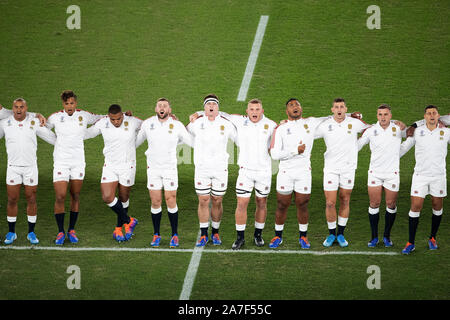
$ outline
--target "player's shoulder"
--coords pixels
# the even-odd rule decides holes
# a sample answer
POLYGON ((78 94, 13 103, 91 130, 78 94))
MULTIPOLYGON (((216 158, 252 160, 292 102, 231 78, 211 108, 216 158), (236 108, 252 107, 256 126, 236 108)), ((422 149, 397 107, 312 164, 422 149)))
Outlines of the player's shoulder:
POLYGON ((276 127, 277 125, 277 123, 271 119, 266 117, 265 115, 262 120, 263 120, 265 124, 269 124, 271 126, 276 127))
POLYGON ((288 128, 292 122, 292 121, 287 120, 283 122, 281 122, 275 126, 274 130, 280 131, 284 131, 283 130, 288 128))
POLYGON ((64 114, 64 109, 60 110, 59 110, 49 115, 48 119, 56 117, 64 114))

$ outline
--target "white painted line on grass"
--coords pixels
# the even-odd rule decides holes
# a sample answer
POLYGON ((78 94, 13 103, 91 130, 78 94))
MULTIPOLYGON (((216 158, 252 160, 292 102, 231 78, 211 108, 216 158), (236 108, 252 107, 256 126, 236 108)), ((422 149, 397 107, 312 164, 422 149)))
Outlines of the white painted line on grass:
POLYGON ((268 22, 269 16, 263 15, 260 19, 259 24, 255 36, 251 51, 246 68, 237 99, 237 101, 246 101, 247 94, 254 70, 258 56, 259 52, 263 39, 266 27, 268 22))
POLYGON ((66 251, 83 252, 96 251, 119 252, 168 252, 189 253, 196 253, 195 258, 194 255, 191 259, 192 268, 199 263, 200 259, 202 253, 223 253, 242 254, 246 253, 265 254, 299 254, 324 255, 386 255, 388 256, 399 255, 399 252, 387 251, 325 251, 303 250, 272 250, 243 249, 239 250, 225 249, 205 249, 204 247, 192 249, 149 248, 130 248, 126 247, 122 248, 116 247, 55 247, 33 246, 0 246, 0 249, 11 250, 32 250, 55 251, 66 251))
MULTIPOLYGON (((204 247, 195 247, 193 251, 189 265, 185 277, 182 290, 180 294, 179 300, 189 300, 191 294, 195 279, 197 273, 201 258, 204 247)), ((197 238, 200 238, 201 233, 199 232, 197 238)))

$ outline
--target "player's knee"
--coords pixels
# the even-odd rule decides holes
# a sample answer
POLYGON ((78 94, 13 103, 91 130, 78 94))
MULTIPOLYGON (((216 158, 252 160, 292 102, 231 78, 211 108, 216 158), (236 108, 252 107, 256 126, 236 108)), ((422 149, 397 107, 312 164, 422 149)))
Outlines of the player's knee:
POLYGON ((396 201, 394 200, 386 200, 386 207, 392 209, 394 209, 396 206, 396 201))
MULTIPOLYGON (((372 200, 369 203, 370 207, 373 208, 379 208, 380 206, 380 201, 376 201, 372 200)), ((386 202, 386 206, 388 206, 388 202, 386 202)))
POLYGON ((80 193, 71 193, 71 197, 72 201, 78 202, 80 198, 80 193))
POLYGON ((256 204, 256 208, 259 209, 263 209, 267 208, 267 198, 255 197, 256 204))
POLYGON ((335 208, 336 203, 335 201, 327 200, 326 201, 326 208, 331 209, 335 208))
POLYGON ((102 198, 103 202, 107 204, 111 203, 113 202, 115 197, 114 195, 104 194, 103 193, 102 198))

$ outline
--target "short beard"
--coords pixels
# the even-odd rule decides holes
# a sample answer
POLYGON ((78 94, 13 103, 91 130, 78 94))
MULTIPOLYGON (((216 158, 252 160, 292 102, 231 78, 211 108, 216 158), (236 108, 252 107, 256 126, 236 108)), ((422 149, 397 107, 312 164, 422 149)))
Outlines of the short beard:
POLYGON ((158 118, 162 120, 163 119, 167 118, 168 117, 168 113, 166 113, 162 115, 159 113, 157 113, 158 118))

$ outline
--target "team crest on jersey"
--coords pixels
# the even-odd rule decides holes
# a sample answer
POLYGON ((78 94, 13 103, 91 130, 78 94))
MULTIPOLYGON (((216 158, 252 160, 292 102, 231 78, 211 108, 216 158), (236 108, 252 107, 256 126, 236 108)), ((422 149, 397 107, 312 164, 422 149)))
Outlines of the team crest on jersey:
POLYGON ((171 131, 174 127, 175 126, 171 123, 170 125, 169 123, 169 129, 171 129, 171 131))
POLYGON ((443 140, 444 132, 442 129, 440 132, 440 137, 441 135, 440 140, 443 140))
POLYGON ((393 136, 396 136, 396 127, 392 127, 393 136))
POLYGON ((124 123, 125 129, 123 130, 128 131, 128 125, 129 125, 128 121, 124 121, 124 123))
POLYGON ((78 119, 81 123, 83 121, 83 117, 81 116, 80 115, 78 119))
POLYGON ((348 124, 348 129, 350 130, 346 131, 350 134, 350 132, 351 134, 352 124, 348 124))
POLYGON ((269 129, 269 125, 267 124, 265 124, 264 127, 265 130, 268 130, 269 129))
POLYGON ((35 121, 33 119, 31 122, 32 127, 34 124, 35 126, 35 121))
POLYGON ((224 125, 222 125, 220 126, 221 134, 222 135, 224 135, 224 129, 225 129, 224 125))

